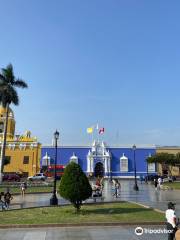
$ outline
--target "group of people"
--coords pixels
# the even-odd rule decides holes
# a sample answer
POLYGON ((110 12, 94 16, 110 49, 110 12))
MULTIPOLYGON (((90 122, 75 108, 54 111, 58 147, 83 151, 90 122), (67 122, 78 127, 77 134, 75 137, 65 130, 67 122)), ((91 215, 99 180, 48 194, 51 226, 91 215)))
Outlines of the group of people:
MULTIPOLYGON (((98 177, 96 179, 95 185, 92 185, 93 195, 93 197, 101 197, 102 195, 102 191, 104 186, 103 181, 105 179, 98 177)), ((120 196, 121 185, 119 181, 117 180, 119 179, 113 179, 112 182, 114 191, 113 196, 117 197, 116 198, 120 196)))
POLYGON ((160 176, 159 178, 155 178, 154 181, 154 185, 156 190, 160 189, 159 190, 162 188, 163 180, 160 176))
POLYGON ((2 210, 8 210, 10 205, 10 203, 13 198, 12 194, 10 192, 8 188, 7 191, 5 193, 3 192, 0 193, 0 202, 2 210))
POLYGON ((97 177, 95 184, 95 185, 92 186, 93 193, 92 196, 95 197, 102 197, 102 193, 104 185, 103 182, 103 178, 97 177))
MULTIPOLYGON (((6 192, 1 192, 0 195, 0 206, 2 210, 8 210, 10 205, 11 201, 13 198, 12 194, 10 192, 9 188, 7 188, 6 192)), ((27 184, 26 182, 22 182, 20 186, 21 193, 22 197, 24 197, 26 189, 27 189, 27 184)))

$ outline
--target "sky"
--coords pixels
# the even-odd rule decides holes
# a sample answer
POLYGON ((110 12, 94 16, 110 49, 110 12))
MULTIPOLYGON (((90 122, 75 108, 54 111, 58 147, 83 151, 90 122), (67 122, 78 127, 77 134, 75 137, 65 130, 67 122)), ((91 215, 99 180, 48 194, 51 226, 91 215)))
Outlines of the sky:
MULTIPOLYGON (((22 134, 28 129, 43 144, 51 144, 56 128, 60 133, 59 145, 81 145, 91 144, 92 136, 86 132, 86 128, 97 124, 105 128, 105 132, 99 138, 109 145, 142 144, 171 145, 180 145, 180 113, 179 109, 180 101, 180 13, 180 1, 156 0, 147 1, 121 0, 34 0, 29 1, 19 0, 0 0, 1 11, 0 18, 0 68, 6 67, 9 63, 13 64, 15 76, 27 81, 28 89, 17 89, 20 99, 20 106, 12 106, 16 120, 16 134, 22 134)), ((98 138, 96 131, 93 138, 98 138)))

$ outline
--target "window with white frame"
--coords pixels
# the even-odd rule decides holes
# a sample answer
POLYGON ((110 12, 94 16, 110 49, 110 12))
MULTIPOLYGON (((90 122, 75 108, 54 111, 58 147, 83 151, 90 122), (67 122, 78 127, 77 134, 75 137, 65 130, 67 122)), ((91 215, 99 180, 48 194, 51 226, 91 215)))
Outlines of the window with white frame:
POLYGON ((120 159, 120 171, 123 172, 128 172, 128 158, 124 156, 124 153, 123 155, 120 159))
POLYGON ((148 171, 149 173, 154 172, 155 172, 155 163, 148 163, 148 171))

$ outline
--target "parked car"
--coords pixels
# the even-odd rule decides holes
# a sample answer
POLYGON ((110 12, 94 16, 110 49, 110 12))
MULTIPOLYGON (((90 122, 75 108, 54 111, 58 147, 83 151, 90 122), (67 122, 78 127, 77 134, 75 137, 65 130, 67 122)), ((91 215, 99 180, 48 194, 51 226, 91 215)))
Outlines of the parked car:
POLYGON ((167 177, 163 177, 163 182, 173 182, 177 179, 173 176, 165 176, 167 177))
POLYGON ((47 177, 43 174, 45 173, 40 173, 36 174, 33 176, 28 177, 28 180, 31 181, 39 181, 37 180, 45 181, 47 177))
POLYGON ((18 181, 19 183, 20 179, 20 176, 19 176, 16 174, 4 174, 2 180, 5 181, 18 181))

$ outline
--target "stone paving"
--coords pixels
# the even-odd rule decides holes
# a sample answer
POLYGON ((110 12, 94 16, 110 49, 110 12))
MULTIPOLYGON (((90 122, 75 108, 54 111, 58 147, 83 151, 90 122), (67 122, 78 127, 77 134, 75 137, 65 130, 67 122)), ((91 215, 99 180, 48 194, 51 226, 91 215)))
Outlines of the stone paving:
MULTIPOLYGON (((70 227, 62 228, 20 229, 0 229, 0 240, 50 240, 48 239, 57 240, 101 240, 117 240, 121 239, 126 240, 156 240, 167 239, 167 234, 163 233, 160 234, 146 233, 138 237, 135 233, 135 228, 138 226, 127 226, 109 227, 70 227)), ((130 180, 121 180, 121 188, 120 197, 117 198, 113 197, 113 191, 112 185, 109 181, 105 181, 103 193, 104 201, 130 201, 139 203, 163 210, 166 210, 168 201, 172 201, 176 202, 176 210, 177 216, 180 216, 180 195, 178 190, 155 190, 153 185, 144 183, 142 184, 138 182, 139 187, 139 191, 137 192, 133 190, 134 181, 130 180)), ((24 198, 19 195, 15 195, 10 209, 17 208, 35 207, 42 206, 49 206, 50 198, 52 194, 47 193, 45 194, 26 194, 24 198)), ((145 227, 143 227, 145 233, 145 228, 148 229, 162 230, 166 227, 162 226, 151 226, 145 227)), ((59 204, 70 204, 63 199, 62 199, 58 194, 59 204)), ((91 202, 94 200, 90 199, 86 202, 91 202)))
MULTIPOLYGON (((113 195, 112 183, 107 180, 104 184, 104 188, 103 192, 104 200, 105 202, 112 201, 120 201, 124 200, 127 201, 131 201, 143 204, 155 208, 165 211, 167 207, 167 202, 172 201, 176 203, 176 210, 177 216, 180 216, 180 190, 155 190, 154 185, 144 183, 142 184, 138 182, 139 191, 137 192, 133 190, 134 181, 130 180, 121 180, 121 189, 120 196, 116 199, 113 195)), ((44 206, 49 206, 50 198, 52 194, 48 193, 44 194, 26 194, 24 198, 19 195, 15 195, 12 204, 11 208, 20 208, 44 206)), ((67 200, 62 199, 58 194, 59 204, 68 204, 67 200)), ((94 200, 90 199, 86 202, 91 202, 94 200)))
MULTIPOLYGON (((62 228, 30 229, 0 229, 0 239, 3 240, 111 240, 163 240, 167 239, 167 235, 163 233, 159 234, 145 233, 139 237, 135 233, 135 227, 123 227, 118 227, 75 227, 77 228, 70 227, 62 228)), ((159 230, 159 229, 163 230, 163 226, 149 226, 148 229, 154 229, 159 230)))

